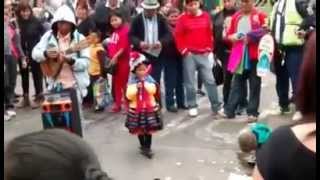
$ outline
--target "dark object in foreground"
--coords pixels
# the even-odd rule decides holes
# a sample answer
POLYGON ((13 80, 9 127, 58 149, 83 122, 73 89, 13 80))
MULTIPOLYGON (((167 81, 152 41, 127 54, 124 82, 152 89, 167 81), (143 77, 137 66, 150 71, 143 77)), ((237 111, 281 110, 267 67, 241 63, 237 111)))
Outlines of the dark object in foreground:
POLYGON ((23 179, 36 180, 110 180, 109 176, 103 171, 96 155, 91 147, 81 138, 69 132, 59 129, 49 129, 22 135, 12 140, 6 147, 4 155, 4 179, 9 180, 19 180, 23 179))
POLYGON ((49 93, 44 95, 44 101, 42 105, 42 121, 44 129, 53 128, 61 128, 69 131, 78 135, 82 138, 82 133, 80 113, 78 103, 77 93, 75 89, 71 88, 73 89, 68 89, 64 90, 59 93, 49 93))

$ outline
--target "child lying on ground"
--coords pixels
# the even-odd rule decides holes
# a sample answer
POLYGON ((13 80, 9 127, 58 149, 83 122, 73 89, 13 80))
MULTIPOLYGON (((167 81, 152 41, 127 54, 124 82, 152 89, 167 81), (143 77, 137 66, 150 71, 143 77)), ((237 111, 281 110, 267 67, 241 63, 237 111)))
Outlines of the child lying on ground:
POLYGON ((254 123, 247 126, 239 132, 238 143, 241 151, 242 152, 238 154, 238 158, 242 161, 246 162, 249 165, 254 165, 255 163, 255 154, 256 150, 260 148, 269 138, 271 134, 271 128, 267 125, 263 123, 254 123))

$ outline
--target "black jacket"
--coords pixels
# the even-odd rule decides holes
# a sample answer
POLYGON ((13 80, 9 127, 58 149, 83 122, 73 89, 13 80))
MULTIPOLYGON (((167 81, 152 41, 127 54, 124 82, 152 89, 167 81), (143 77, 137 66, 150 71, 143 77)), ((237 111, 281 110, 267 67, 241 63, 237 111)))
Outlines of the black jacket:
POLYGON ((231 9, 233 10, 222 10, 216 14, 212 16, 213 28, 214 41, 215 53, 220 60, 224 61, 224 60, 228 54, 228 50, 230 50, 230 48, 223 40, 223 29, 224 21, 225 21, 227 17, 231 17, 237 10, 235 9, 231 9))
POLYGON ((20 31, 21 39, 21 45, 25 55, 31 57, 31 54, 32 50, 36 44, 40 41, 41 36, 45 33, 45 29, 40 21, 36 17, 32 16, 31 17, 29 20, 25 20, 19 19, 18 22, 20 31))
POLYGON ((174 35, 174 27, 170 27, 169 25, 170 31, 170 35, 167 37, 169 38, 166 45, 163 47, 162 51, 163 57, 164 57, 169 60, 180 60, 182 59, 182 55, 181 54, 178 50, 175 42, 174 35))
POLYGON ((88 17, 88 18, 79 24, 78 27, 77 26, 79 32, 85 36, 88 36, 91 30, 92 31, 96 30, 96 25, 92 18, 90 17, 88 17))
MULTIPOLYGON (((143 14, 141 13, 135 17, 132 21, 131 28, 129 33, 129 37, 134 50, 138 51, 143 54, 149 59, 153 59, 155 58, 150 55, 145 53, 140 49, 140 42, 144 40, 145 36, 145 32, 143 18, 143 14)), ((158 23, 158 36, 159 40, 161 43, 163 48, 165 48, 165 46, 168 46, 171 38, 170 37, 170 31, 167 23, 165 19, 162 15, 158 14, 157 13, 158 19, 157 17, 158 23)), ((161 57, 163 53, 163 50, 160 54, 161 57)))

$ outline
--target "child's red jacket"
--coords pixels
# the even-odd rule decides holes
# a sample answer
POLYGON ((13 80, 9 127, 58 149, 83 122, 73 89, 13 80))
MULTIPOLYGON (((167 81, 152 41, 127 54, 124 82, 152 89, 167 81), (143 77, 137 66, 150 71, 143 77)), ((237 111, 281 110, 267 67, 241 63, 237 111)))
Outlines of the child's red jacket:
MULTIPOLYGON (((251 13, 250 16, 251 30, 256 30, 263 27, 263 25, 266 25, 267 23, 267 15, 263 12, 255 8, 254 8, 251 13)), ((241 18, 243 14, 242 14, 241 10, 237 12, 232 16, 232 17, 230 26, 227 33, 227 36, 229 36, 235 33, 237 33, 237 29, 238 23, 241 18)), ((252 41, 249 39, 248 43, 249 53, 250 60, 255 60, 255 62, 258 58, 258 42, 252 41)))

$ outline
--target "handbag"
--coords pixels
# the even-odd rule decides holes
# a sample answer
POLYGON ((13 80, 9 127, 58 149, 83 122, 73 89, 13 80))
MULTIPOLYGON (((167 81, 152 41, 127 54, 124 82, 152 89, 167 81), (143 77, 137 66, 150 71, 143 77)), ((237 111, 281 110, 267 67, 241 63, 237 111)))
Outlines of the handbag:
POLYGON ((116 64, 114 64, 111 62, 111 58, 110 58, 107 56, 105 56, 104 65, 104 71, 105 73, 113 75, 115 72, 116 68, 116 64))
POLYGON ((219 59, 215 58, 214 57, 214 62, 212 70, 213 75, 215 79, 216 83, 217 86, 222 85, 224 81, 224 73, 221 61, 219 59))
POLYGON ((111 94, 109 85, 107 80, 103 78, 100 78, 93 83, 93 88, 94 102, 95 110, 103 109, 108 106, 112 104, 113 101, 112 96, 111 94))

